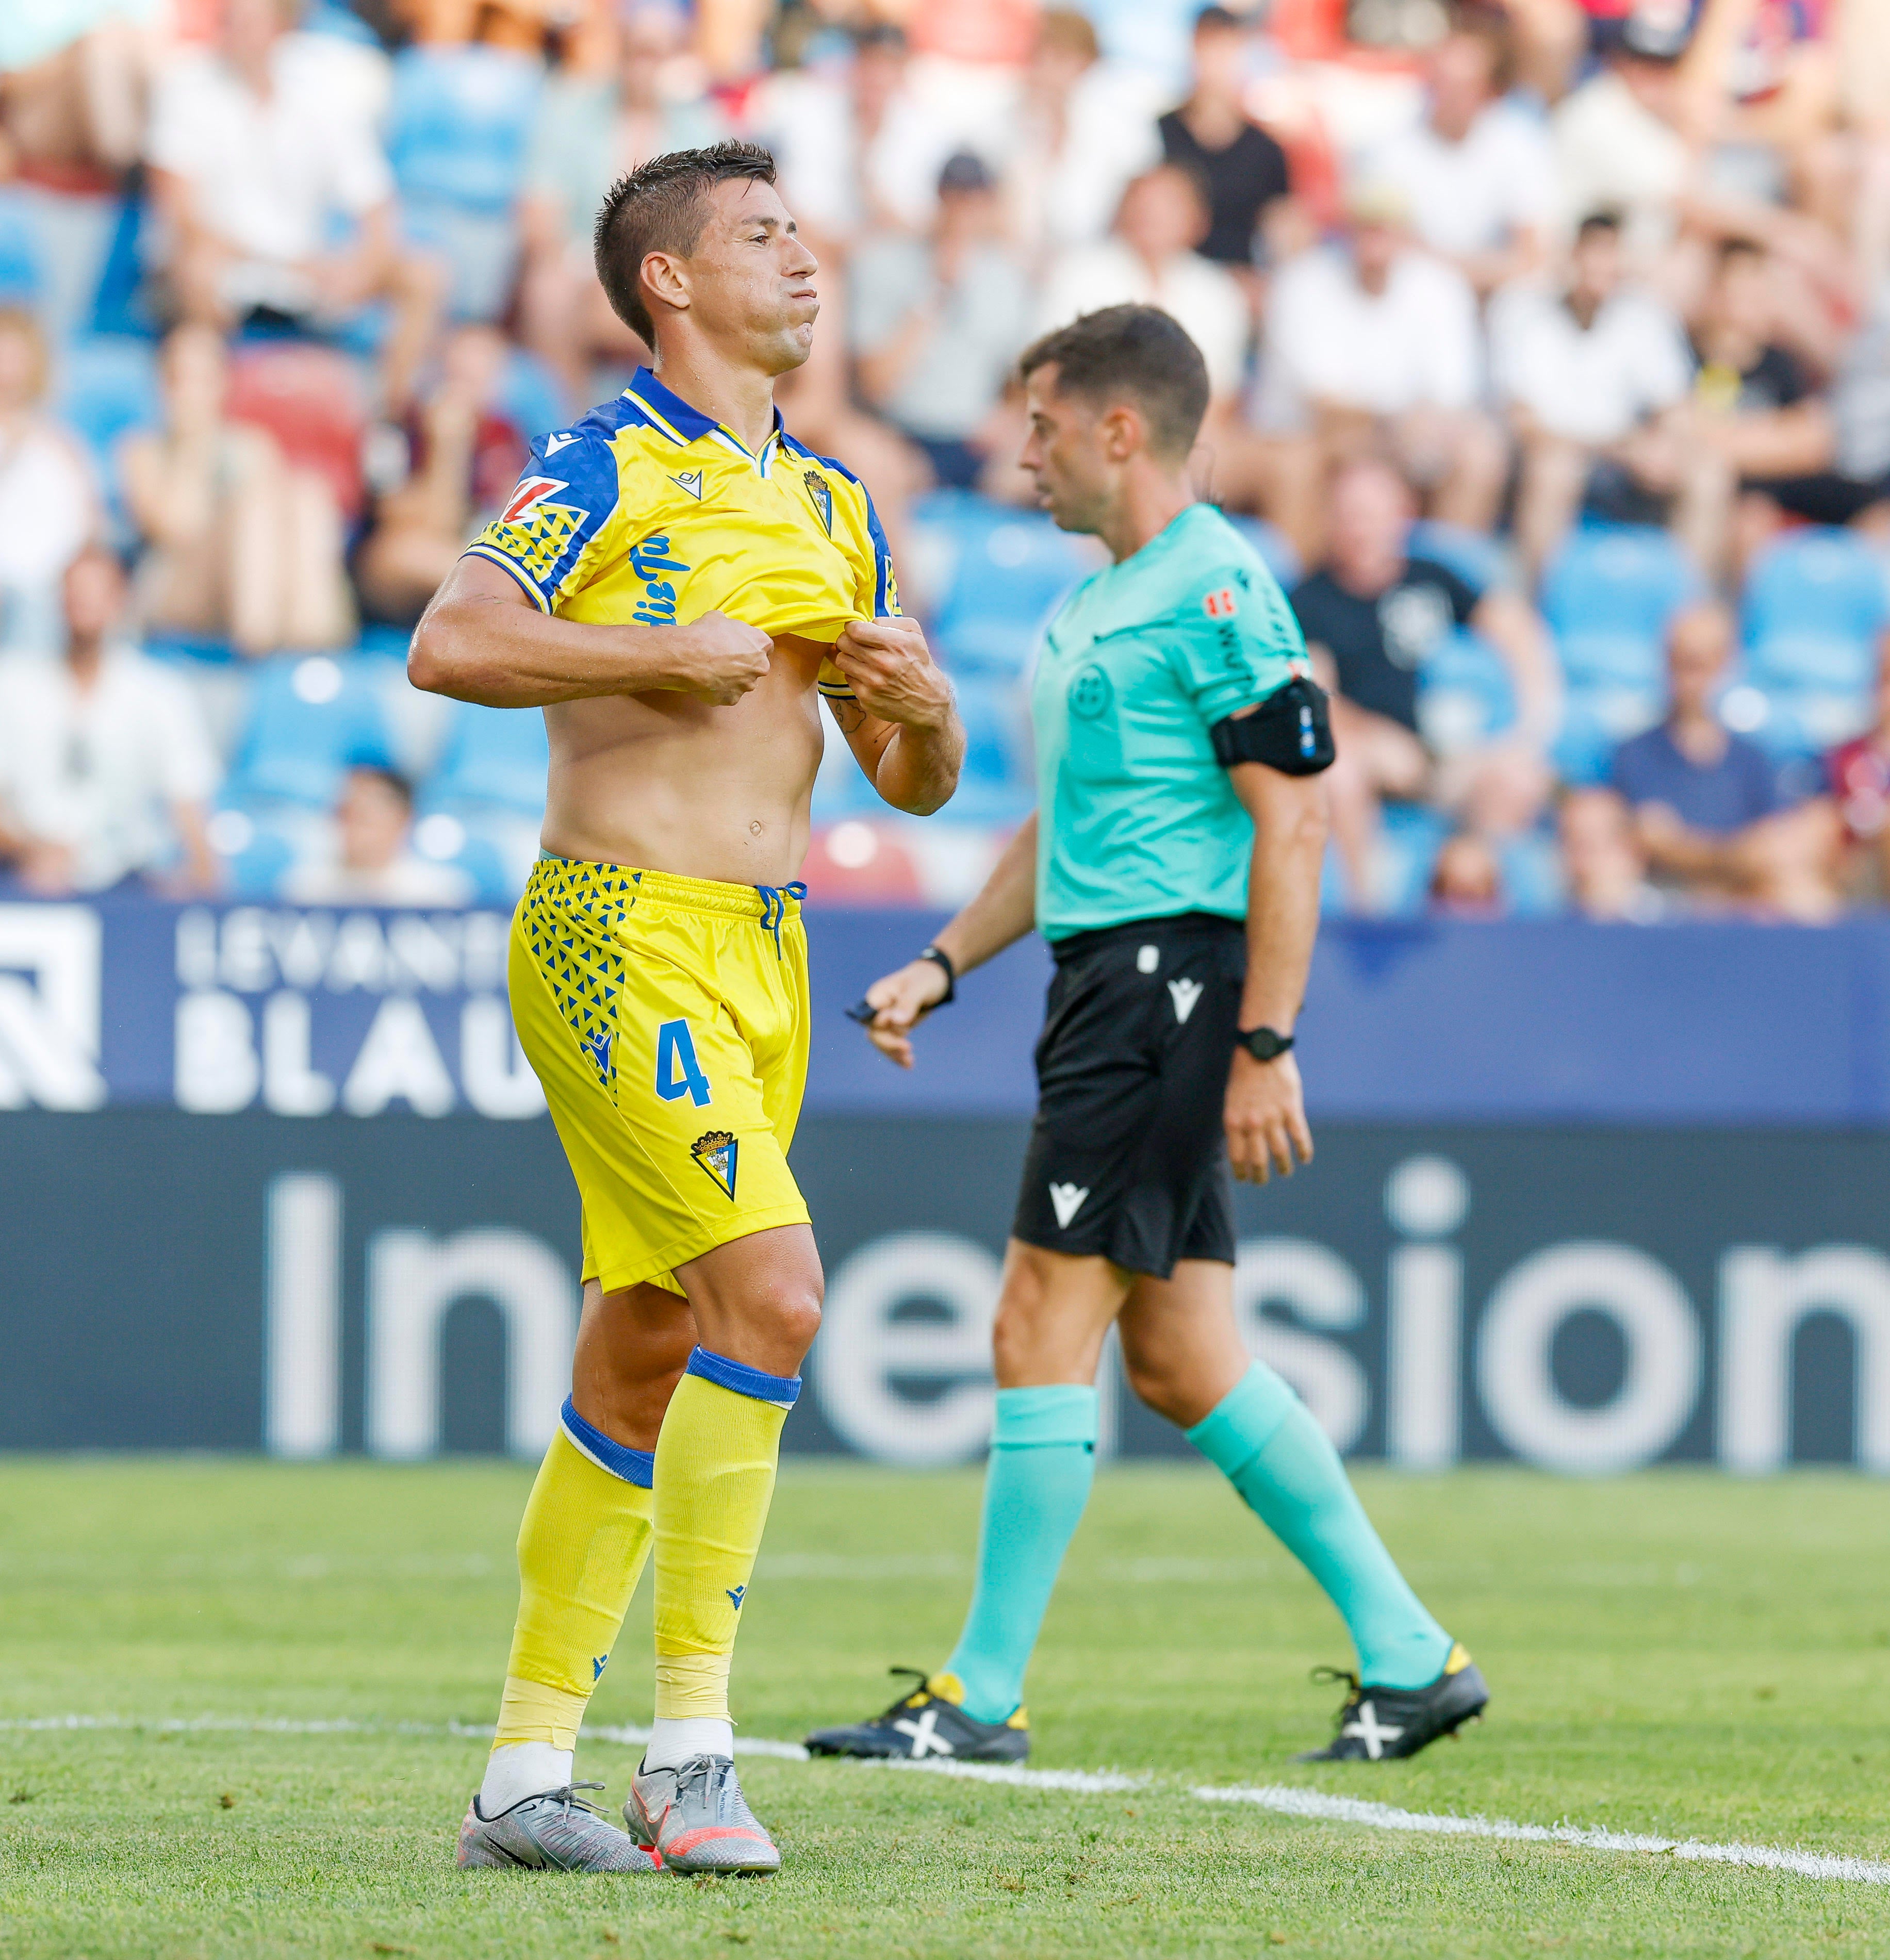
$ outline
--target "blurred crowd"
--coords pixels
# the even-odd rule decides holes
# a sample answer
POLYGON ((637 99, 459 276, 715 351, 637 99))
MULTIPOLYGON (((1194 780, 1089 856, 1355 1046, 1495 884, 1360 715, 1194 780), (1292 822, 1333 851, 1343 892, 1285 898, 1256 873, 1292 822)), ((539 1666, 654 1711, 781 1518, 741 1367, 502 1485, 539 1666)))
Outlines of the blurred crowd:
POLYGON ((52 893, 139 885, 318 903, 503 901, 530 862, 545 762, 539 720, 415 696, 399 672, 406 634, 464 543, 504 501, 532 438, 618 390, 648 352, 607 306, 590 265, 590 218, 609 181, 651 155, 734 134, 767 143, 824 273, 816 354, 780 390, 794 433, 867 481, 971 735, 965 788, 941 819, 918 826, 880 810, 837 752, 816 790, 810 886, 832 901, 956 902, 1032 802, 1022 686, 1042 619, 1096 559, 1034 511, 1021 472, 1015 355, 1040 330, 1124 299, 1165 306, 1201 345, 1214 394, 1194 469, 1281 578, 1336 705, 1328 905, 1359 914, 1586 915, 1636 922, 1729 910, 1815 921, 1890 889, 1890 0, 1261 0, 1246 11, 1191 0, 106 0, 0 8, 0 886, 52 893))

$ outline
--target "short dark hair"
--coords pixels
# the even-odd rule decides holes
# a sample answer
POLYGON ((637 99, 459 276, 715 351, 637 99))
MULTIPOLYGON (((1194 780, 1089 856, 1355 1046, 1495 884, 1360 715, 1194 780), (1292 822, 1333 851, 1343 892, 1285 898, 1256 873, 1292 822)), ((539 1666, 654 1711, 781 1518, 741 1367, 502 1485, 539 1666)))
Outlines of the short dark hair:
POLYGON ((1580 219, 1577 231, 1577 242, 1584 241, 1593 234, 1602 231, 1618 237, 1623 228, 1623 218, 1619 212, 1611 208, 1591 211, 1580 219))
POLYGON ((1210 387, 1205 361, 1195 343, 1172 316, 1152 305, 1125 304, 1092 312, 1039 338, 1020 357, 1018 372, 1026 381, 1038 369, 1055 364, 1058 392, 1078 394, 1100 406, 1119 396, 1129 396, 1149 420, 1153 449, 1166 456, 1184 457, 1194 444, 1210 402, 1210 387))
POLYGON ((598 276, 615 313, 650 345, 654 346, 654 324, 641 292, 641 268, 652 251, 686 256, 695 250, 706 221, 708 194, 720 183, 742 179, 773 185, 776 179, 776 161, 768 150, 752 143, 727 140, 703 148, 675 151, 657 156, 617 180, 606 192, 594 229, 594 260, 598 276))
POLYGON ((349 774, 374 781, 390 791, 409 812, 413 808, 415 796, 414 785, 408 776, 393 767, 364 760, 352 765, 349 774))

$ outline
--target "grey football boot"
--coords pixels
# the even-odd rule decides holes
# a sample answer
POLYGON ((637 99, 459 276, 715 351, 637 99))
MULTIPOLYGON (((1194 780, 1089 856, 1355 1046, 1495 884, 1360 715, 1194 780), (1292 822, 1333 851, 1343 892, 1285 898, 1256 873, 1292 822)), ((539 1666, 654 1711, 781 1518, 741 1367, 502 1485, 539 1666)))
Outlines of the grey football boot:
POLYGON ((635 1874, 656 1871, 660 1866, 653 1855, 574 1795, 579 1790, 602 1790, 602 1783, 584 1782, 523 1799, 491 1818, 484 1816, 476 1793, 460 1829, 456 1862, 459 1868, 517 1868, 635 1874))
POLYGON ((634 1775, 623 1815, 634 1838, 654 1853, 663 1867, 680 1873, 770 1873, 779 1869, 780 1852, 748 1809, 730 1758, 705 1755, 691 1758, 676 1768, 641 1768, 634 1775))

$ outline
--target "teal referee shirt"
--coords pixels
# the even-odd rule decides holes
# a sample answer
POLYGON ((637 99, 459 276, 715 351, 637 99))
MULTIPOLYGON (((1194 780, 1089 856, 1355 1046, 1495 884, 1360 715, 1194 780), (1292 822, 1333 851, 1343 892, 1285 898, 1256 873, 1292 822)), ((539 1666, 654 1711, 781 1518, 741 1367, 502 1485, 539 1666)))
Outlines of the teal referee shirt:
POLYGON ((1047 938, 1191 912, 1245 918, 1252 826, 1211 744, 1210 727, 1309 671, 1303 637, 1281 588, 1258 555, 1212 505, 1195 504, 1127 560, 1096 573, 1074 592, 1052 622, 1036 669, 1032 698, 1040 812, 1036 922, 1047 938))

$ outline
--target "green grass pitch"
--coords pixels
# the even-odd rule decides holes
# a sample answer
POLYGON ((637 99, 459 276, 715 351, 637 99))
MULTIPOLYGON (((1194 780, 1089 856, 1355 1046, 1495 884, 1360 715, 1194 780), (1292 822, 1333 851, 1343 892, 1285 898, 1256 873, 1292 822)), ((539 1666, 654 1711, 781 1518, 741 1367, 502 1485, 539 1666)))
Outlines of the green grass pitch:
MULTIPOLYGON (((1408 1835, 1198 1802, 1192 1783, 1285 1782, 1433 1810, 1890 1857, 1885 1677, 1890 1667, 1890 1507, 1881 1484, 1818 1473, 1756 1484, 1685 1473, 1580 1484, 1494 1469, 1426 1481, 1363 1475, 1363 1494, 1422 1593, 1477 1653, 1494 1690, 1489 1722, 1407 1765, 1289 1768, 1283 1759, 1327 1734, 1335 1691, 1308 1682, 1310 1665, 1348 1657, 1339 1625, 1307 1580, 1208 1472, 1182 1467, 1108 1469, 1073 1550, 1031 1681, 1038 1766, 1153 1771, 1127 1794, 1026 1791, 854 1766, 749 1759, 744 1786, 784 1850, 783 1873, 766 1882, 454 1871, 453 1836, 485 1751, 450 1724, 490 1723, 514 1606, 510 1547, 529 1473, 506 1464, 284 1466, 236 1461, 11 1459, 0 1466, 0 1955, 1256 1955, 1890 1954, 1890 1888, 1567 1847, 1408 1835), (167 1718, 353 1721, 367 1726, 323 1735, 155 1726, 167 1718), (49 1731, 22 1722, 67 1714, 147 1723, 49 1731)), ((746 1733, 778 1738, 883 1705, 887 1663, 938 1664, 967 1592, 978 1480, 789 1462, 736 1660, 737 1708, 746 1733)), ((648 1580, 593 1708, 602 1724, 648 1719, 648 1580)), ((597 1741, 579 1759, 621 1801, 632 1752, 597 1741)))

